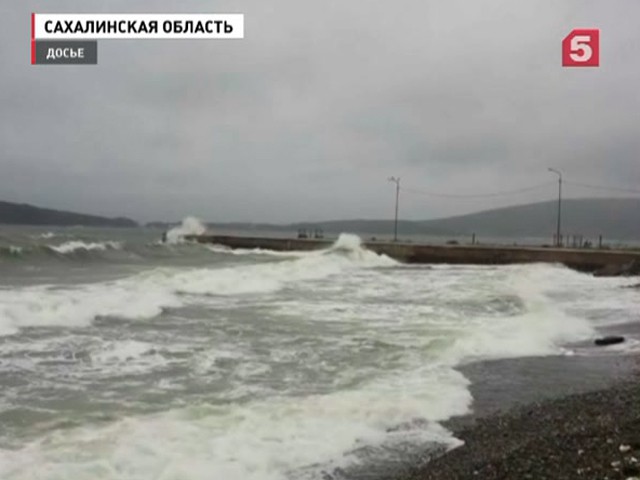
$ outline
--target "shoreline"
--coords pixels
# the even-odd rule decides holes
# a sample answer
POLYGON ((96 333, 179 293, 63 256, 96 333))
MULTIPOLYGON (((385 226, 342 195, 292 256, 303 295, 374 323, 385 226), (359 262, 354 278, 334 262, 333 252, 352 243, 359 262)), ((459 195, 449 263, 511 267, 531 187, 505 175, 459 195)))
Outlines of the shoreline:
MULTIPOLYGON (((440 455, 427 454, 424 459, 405 469, 394 480, 534 479, 640 479, 640 386, 639 357, 635 355, 613 356, 606 359, 591 357, 577 362, 587 365, 586 375, 576 383, 563 385, 560 392, 554 388, 543 389, 546 378, 532 377, 518 384, 508 386, 504 392, 491 392, 502 380, 475 387, 473 413, 451 419, 444 424, 465 444, 440 455), (504 399, 514 392, 518 393, 515 398, 504 399), (531 391, 538 396, 531 398, 531 391)), ((513 369, 503 360, 468 366, 470 370, 492 370, 497 379, 504 379, 504 368, 513 369)), ((517 359, 523 369, 554 362, 553 358, 517 359)), ((555 381, 575 374, 577 370, 558 371, 555 381)), ((555 358, 556 366, 569 365, 564 360, 555 358)))
MULTIPOLYGON (((598 425, 602 428, 595 436, 603 436, 607 425, 596 419, 599 411, 612 415, 623 409, 626 401, 632 411, 620 416, 620 423, 625 423, 633 412, 638 423, 633 427, 638 448, 629 454, 640 460, 640 358, 636 353, 623 353, 614 349, 595 347, 588 341, 573 345, 581 354, 485 360, 466 364, 457 368, 469 381, 473 402, 468 413, 448 419, 441 424, 464 444, 449 451, 441 444, 427 443, 420 447, 387 451, 381 459, 374 451, 360 459, 360 463, 344 468, 322 470, 321 478, 325 480, 400 480, 531 479, 535 480, 590 479, 628 479, 634 476, 578 475, 574 471, 568 474, 545 462, 554 455, 548 452, 557 449, 556 456, 571 455, 573 451, 562 452, 564 442, 559 435, 574 433, 576 411, 585 426, 598 425), (522 469, 503 470, 500 462, 512 462, 511 455, 533 464, 537 469, 522 469), (532 442, 538 449, 530 448, 526 442, 532 442), (621 403, 616 398, 627 399, 621 403), (590 349, 594 354, 584 353, 590 349)), ((616 326, 636 338, 640 333, 640 323, 616 326)), ((619 445, 605 451, 609 456, 619 445)), ((577 468, 589 468, 596 472, 592 465, 577 468)), ((579 446, 577 450, 592 451, 579 446)))
POLYGON ((619 479, 640 478, 640 384, 636 378, 605 389, 532 404, 504 414, 493 415, 478 420, 456 433, 466 444, 434 459, 397 480, 466 479, 604 479, 619 479))

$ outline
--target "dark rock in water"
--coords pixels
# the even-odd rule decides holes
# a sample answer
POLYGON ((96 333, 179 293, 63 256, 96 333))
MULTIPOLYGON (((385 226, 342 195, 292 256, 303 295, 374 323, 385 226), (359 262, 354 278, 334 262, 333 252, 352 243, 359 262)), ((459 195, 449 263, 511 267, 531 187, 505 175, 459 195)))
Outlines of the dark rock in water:
POLYGON ((594 341, 595 345, 600 346, 604 346, 622 343, 625 341, 625 338, 621 336, 608 336, 600 338, 599 338, 594 341))

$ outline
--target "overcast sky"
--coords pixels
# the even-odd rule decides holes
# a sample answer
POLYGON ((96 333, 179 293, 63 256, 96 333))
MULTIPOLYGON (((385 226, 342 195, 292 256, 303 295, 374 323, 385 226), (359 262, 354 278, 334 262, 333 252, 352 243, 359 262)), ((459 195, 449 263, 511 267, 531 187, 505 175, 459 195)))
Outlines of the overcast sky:
MULTIPOLYGON (((56 1, 0 0, 0 199, 105 215, 126 215, 140 221, 178 218, 191 214, 213 221, 284 221, 350 218, 385 218, 393 215, 394 187, 386 177, 399 175, 407 189, 459 194, 488 193, 550 183, 527 194, 477 199, 447 199, 406 192, 401 195, 400 215, 409 219, 426 219, 505 205, 555 198, 557 190, 547 166, 559 167, 569 181, 640 189, 640 2, 636 0, 528 1, 409 0, 398 2, 357 0, 151 1, 56 1), (99 66, 30 66, 30 15, 32 11, 43 13, 70 12, 245 13, 244 40, 103 40, 98 43, 99 66), (576 27, 601 28, 601 66, 597 68, 561 68, 561 39, 576 27)), ((566 185, 566 196, 617 195, 566 185)))

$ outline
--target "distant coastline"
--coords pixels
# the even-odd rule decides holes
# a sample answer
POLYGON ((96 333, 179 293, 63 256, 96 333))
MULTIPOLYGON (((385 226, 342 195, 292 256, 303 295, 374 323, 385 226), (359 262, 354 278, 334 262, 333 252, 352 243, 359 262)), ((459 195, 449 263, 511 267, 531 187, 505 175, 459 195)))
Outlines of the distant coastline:
MULTIPOLYGON (((528 238, 547 239, 551 242, 556 229, 557 209, 556 200, 487 210, 463 215, 429 220, 398 220, 398 233, 403 236, 428 235, 438 236, 492 238, 528 238)), ((569 245, 577 239, 596 244, 601 235, 605 241, 640 241, 640 224, 637 220, 640 209, 640 198, 583 198, 564 200, 562 206, 562 235, 569 245)), ((292 222, 287 223, 245 222, 215 222, 213 211, 205 220, 208 227, 213 230, 233 230, 259 232, 285 232, 289 234, 301 230, 313 231, 317 229, 329 234, 348 232, 364 235, 378 235, 393 231, 394 219, 354 219, 292 222)), ((43 208, 30 205, 0 201, 0 224, 72 226, 138 227, 138 223, 127 217, 112 218, 43 208)), ((142 225, 148 228, 167 230, 181 224, 180 220, 170 221, 153 221, 142 225)))
MULTIPOLYGON (((557 213, 557 200, 481 211, 469 214, 429 220, 403 220, 401 211, 397 230, 401 236, 420 235, 463 237, 471 238, 474 234, 481 238, 535 238, 552 240, 556 229, 557 213)), ((640 223, 637 216, 640 211, 640 198, 583 198, 562 200, 562 234, 568 245, 576 239, 588 240, 595 245, 601 235, 605 241, 640 241, 640 223)), ((325 233, 336 234, 347 232, 368 235, 377 235, 394 230, 394 218, 383 219, 357 219, 296 222, 286 224, 239 222, 207 222, 212 230, 218 229, 262 232, 295 232, 302 229, 310 231, 321 228, 325 233)), ((176 224, 154 222, 146 225, 158 228, 170 228, 176 224)))
POLYGON ((42 208, 27 204, 22 204, 0 201, 0 224, 18 225, 67 226, 84 226, 107 227, 136 227, 139 225, 135 221, 125 217, 110 218, 51 209, 42 208))

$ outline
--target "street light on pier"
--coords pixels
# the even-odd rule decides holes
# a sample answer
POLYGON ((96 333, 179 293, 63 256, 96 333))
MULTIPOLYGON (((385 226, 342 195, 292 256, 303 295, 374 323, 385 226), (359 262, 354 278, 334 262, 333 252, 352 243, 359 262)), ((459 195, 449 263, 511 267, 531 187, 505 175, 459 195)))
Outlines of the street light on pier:
POLYGON ((558 195, 557 218, 556 243, 557 248, 561 246, 561 206, 562 184, 562 173, 558 170, 549 167, 547 171, 554 173, 558 175, 558 195))
POLYGON ((388 181, 392 182, 396 184, 396 191, 395 208, 394 231, 394 242, 397 242, 398 219, 398 206, 399 202, 400 184, 400 178, 392 176, 388 178, 388 181))

